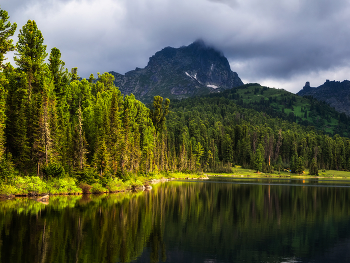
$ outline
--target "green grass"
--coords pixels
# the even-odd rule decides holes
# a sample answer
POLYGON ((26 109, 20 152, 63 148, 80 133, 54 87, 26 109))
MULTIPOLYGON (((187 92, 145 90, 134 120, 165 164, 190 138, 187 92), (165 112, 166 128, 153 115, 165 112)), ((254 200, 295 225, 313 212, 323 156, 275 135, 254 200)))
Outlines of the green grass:
POLYGON ((287 171, 282 171, 281 169, 281 172, 276 171, 272 173, 256 173, 256 171, 252 169, 246 169, 239 167, 241 166, 237 166, 233 168, 232 169, 232 173, 205 173, 209 176, 219 176, 242 177, 268 177, 277 178, 281 177, 300 178, 320 178, 349 179, 350 181, 350 172, 348 171, 326 170, 325 171, 319 170, 319 176, 309 175, 309 172, 307 168, 302 175, 294 174, 291 173, 287 171))

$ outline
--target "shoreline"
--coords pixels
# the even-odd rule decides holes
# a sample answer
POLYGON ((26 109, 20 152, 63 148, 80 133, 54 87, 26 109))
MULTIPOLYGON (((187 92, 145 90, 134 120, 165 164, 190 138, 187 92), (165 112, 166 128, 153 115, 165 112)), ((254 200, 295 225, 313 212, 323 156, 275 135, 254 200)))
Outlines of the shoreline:
POLYGON ((94 192, 96 193, 90 192, 84 192, 82 189, 82 192, 66 193, 68 192, 56 193, 42 193, 36 194, 38 193, 16 194, 6 194, 0 193, 0 201, 5 200, 10 200, 14 198, 20 198, 24 197, 31 198, 35 198, 40 199, 41 197, 48 196, 72 196, 85 195, 102 194, 106 194, 121 193, 125 192, 141 190, 144 191, 148 191, 152 189, 152 185, 171 181, 176 180, 195 180, 193 179, 202 180, 208 180, 209 178, 206 174, 205 176, 199 177, 193 177, 189 176, 184 178, 180 177, 176 178, 176 177, 155 179, 156 178, 143 182, 145 183, 141 186, 135 186, 128 187, 122 190, 112 191, 108 191, 94 192))
MULTIPOLYGON (((21 198, 23 197, 40 199, 42 197, 47 195, 50 196, 71 196, 84 195, 103 194, 107 194, 120 193, 132 191, 148 191, 152 189, 152 185, 177 180, 206 180, 211 179, 208 177, 223 178, 232 178, 239 179, 237 178, 256 179, 273 179, 277 180, 281 179, 290 180, 296 179, 297 180, 307 180, 320 179, 320 181, 346 181, 350 182, 350 177, 346 176, 324 176, 302 175, 294 175, 286 174, 274 175, 261 173, 259 174, 255 173, 251 174, 235 174, 227 173, 229 174, 211 173, 203 173, 202 175, 186 174, 179 173, 183 176, 172 176, 169 178, 164 177, 157 179, 158 178, 153 178, 149 180, 145 180, 141 185, 133 185, 123 188, 125 189, 114 191, 110 191, 105 188, 104 187, 105 191, 95 192, 85 192, 78 186, 82 191, 80 192, 70 192, 54 193, 47 192, 41 193, 34 193, 32 192, 28 193, 12 194, 0 193, 0 201, 9 200, 15 198, 21 198)), ((171 175, 177 175, 175 173, 171 175)))

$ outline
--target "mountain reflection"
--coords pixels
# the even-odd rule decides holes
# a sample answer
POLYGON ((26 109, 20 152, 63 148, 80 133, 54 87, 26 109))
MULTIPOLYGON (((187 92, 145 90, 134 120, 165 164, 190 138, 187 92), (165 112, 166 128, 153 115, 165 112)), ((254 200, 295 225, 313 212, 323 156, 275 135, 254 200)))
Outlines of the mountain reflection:
POLYGON ((222 182, 172 182, 156 186, 152 191, 147 192, 94 196, 79 196, 51 197, 48 205, 28 199, 19 199, 0 202, 0 262, 186 262, 230 262, 234 261, 257 262, 301 262, 333 255, 341 248, 346 249, 350 235, 349 220, 350 187, 329 187, 291 186, 287 184, 270 185, 260 184, 242 184, 222 182))

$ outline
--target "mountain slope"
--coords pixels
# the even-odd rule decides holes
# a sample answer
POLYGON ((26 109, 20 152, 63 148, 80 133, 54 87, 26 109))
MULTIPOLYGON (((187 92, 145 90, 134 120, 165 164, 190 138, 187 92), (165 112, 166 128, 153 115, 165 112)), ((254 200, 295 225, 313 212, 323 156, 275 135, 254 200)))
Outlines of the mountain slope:
POLYGON ((150 58, 147 66, 142 69, 137 68, 128 72, 124 75, 114 72, 109 72, 115 76, 115 85, 125 94, 133 93, 135 97, 144 102, 151 102, 154 96, 158 95, 172 99, 179 99, 219 92, 224 90, 243 85, 243 83, 236 73, 231 71, 228 61, 221 53, 213 48, 208 46, 202 41, 196 41, 190 45, 178 48, 167 47, 160 51, 150 58))
POLYGON ((315 99, 311 97, 302 97, 282 89, 279 89, 264 87, 257 84, 247 84, 233 89, 227 90, 219 94, 212 94, 207 96, 214 97, 221 97, 228 98, 237 104, 245 108, 255 109, 256 110, 267 114, 273 117, 276 117, 303 125, 304 126, 312 126, 323 132, 331 135, 338 134, 349 137, 350 135, 350 118, 343 113, 340 113, 326 103, 315 99))
POLYGON ((350 81, 346 80, 342 82, 338 81, 331 81, 327 80, 325 83, 318 87, 311 87, 309 82, 306 82, 305 86, 296 95, 303 96, 311 96, 320 101, 324 101, 333 107, 338 111, 344 113, 348 116, 350 116, 350 81))

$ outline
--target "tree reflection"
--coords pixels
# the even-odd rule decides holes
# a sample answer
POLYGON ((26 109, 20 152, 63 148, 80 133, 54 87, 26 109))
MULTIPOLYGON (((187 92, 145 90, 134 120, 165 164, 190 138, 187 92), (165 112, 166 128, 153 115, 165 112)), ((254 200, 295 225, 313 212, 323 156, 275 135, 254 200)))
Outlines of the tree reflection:
POLYGON ((173 182, 160 185, 149 192, 94 196, 72 196, 51 198, 48 206, 30 199, 17 199, 0 203, 0 262, 126 262, 142 260, 147 256, 149 262, 172 262, 176 258, 193 256, 192 260, 206 261, 206 255, 214 255, 223 261, 242 260, 249 262, 257 260, 277 260, 282 255, 304 257, 308 257, 328 248, 345 237, 350 237, 350 232, 347 226, 350 213, 347 205, 350 200, 349 188, 270 185, 245 185, 226 183, 193 183, 173 182))

